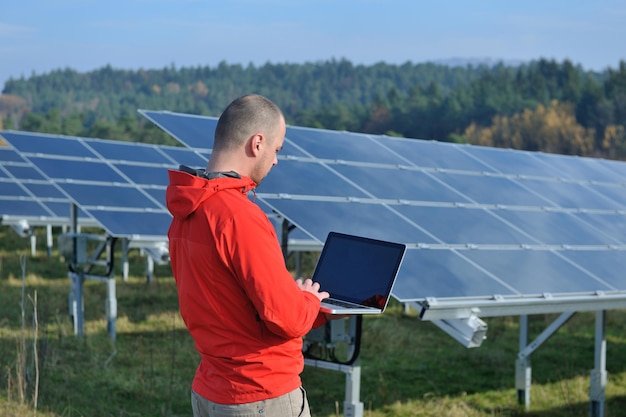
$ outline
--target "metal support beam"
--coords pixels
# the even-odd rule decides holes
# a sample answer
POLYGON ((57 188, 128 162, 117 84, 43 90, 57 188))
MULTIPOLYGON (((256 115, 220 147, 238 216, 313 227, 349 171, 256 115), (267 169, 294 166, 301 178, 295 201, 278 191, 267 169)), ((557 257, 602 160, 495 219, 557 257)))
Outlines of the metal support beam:
POLYGON ((576 313, 574 312, 561 313, 562 314, 555 320, 529 344, 527 344, 528 334, 528 320, 527 316, 522 316, 520 324, 520 351, 516 360, 515 373, 515 383, 518 395, 518 403, 525 405, 527 411, 530 407, 530 396, 531 376, 530 355, 546 341, 576 313))
POLYGON ((591 372, 590 379, 590 417, 603 417, 604 411, 605 390, 607 381, 606 360, 606 346, 605 327, 606 311, 596 311, 595 337, 594 368, 591 372))

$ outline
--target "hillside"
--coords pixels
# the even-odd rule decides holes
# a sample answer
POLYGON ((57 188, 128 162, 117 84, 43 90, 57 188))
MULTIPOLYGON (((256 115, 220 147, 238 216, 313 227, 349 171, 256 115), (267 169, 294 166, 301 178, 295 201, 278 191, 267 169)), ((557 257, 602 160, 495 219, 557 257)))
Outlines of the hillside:
POLYGON ((263 94, 273 99, 284 111, 289 124, 359 132, 458 142, 480 143, 485 145, 623 159, 626 155, 626 62, 620 62, 617 68, 600 73, 588 71, 567 61, 541 60, 510 67, 504 64, 455 66, 432 63, 393 65, 383 63, 367 66, 355 65, 345 60, 300 64, 268 64, 258 67, 221 63, 215 67, 178 68, 174 66, 157 70, 118 70, 108 66, 86 73, 66 69, 7 82, 0 98, 1 128, 166 144, 172 139, 137 115, 138 108, 217 116, 235 96, 253 92, 263 94), (568 127, 556 146, 528 143, 543 132, 522 119, 524 112, 534 112, 539 121, 547 126, 565 123, 568 127), (529 126, 518 126, 515 131, 498 128, 498 124, 515 118, 529 126), (515 141, 520 129, 524 131, 524 139, 515 141), (583 140, 585 146, 573 146, 569 143, 583 140))

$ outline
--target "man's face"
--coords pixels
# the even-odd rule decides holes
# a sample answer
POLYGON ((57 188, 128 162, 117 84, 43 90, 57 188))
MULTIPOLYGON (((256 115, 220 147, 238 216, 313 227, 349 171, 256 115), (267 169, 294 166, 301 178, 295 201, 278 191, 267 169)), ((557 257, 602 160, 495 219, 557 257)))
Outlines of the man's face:
POLYGON ((266 177, 273 166, 277 165, 278 161, 277 157, 277 153, 282 149, 286 130, 285 122, 282 120, 280 128, 278 132, 274 137, 269 135, 265 137, 265 142, 259 155, 259 158, 251 176, 251 178, 258 186, 262 180, 266 177))

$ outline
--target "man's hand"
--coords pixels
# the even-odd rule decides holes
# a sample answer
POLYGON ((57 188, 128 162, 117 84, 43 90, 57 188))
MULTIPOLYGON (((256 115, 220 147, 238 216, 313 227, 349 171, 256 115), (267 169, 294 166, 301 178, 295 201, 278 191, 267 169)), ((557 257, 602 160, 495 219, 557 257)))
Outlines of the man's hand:
POLYGON ((301 290, 304 291, 309 292, 315 295, 320 301, 324 299, 329 297, 329 293, 325 291, 320 291, 320 286, 318 282, 314 282, 310 279, 305 279, 304 281, 301 279, 296 279, 296 283, 301 290))

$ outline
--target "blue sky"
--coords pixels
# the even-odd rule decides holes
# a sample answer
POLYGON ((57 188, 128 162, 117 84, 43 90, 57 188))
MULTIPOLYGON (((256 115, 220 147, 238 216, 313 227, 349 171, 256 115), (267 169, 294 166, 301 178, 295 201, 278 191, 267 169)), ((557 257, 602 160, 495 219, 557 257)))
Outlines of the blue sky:
POLYGON ((168 66, 216 66, 221 60, 231 64, 298 63, 345 58, 357 64, 420 62, 453 58, 484 58, 521 61, 542 58, 569 59, 587 69, 600 70, 618 67, 620 60, 626 60, 626 0, 524 0, 444 0, 440 1, 398 0, 2 0, 0 6, 0 90, 8 78, 40 74, 61 68, 71 68, 82 72, 96 69, 108 64, 119 69, 158 69, 168 66))

